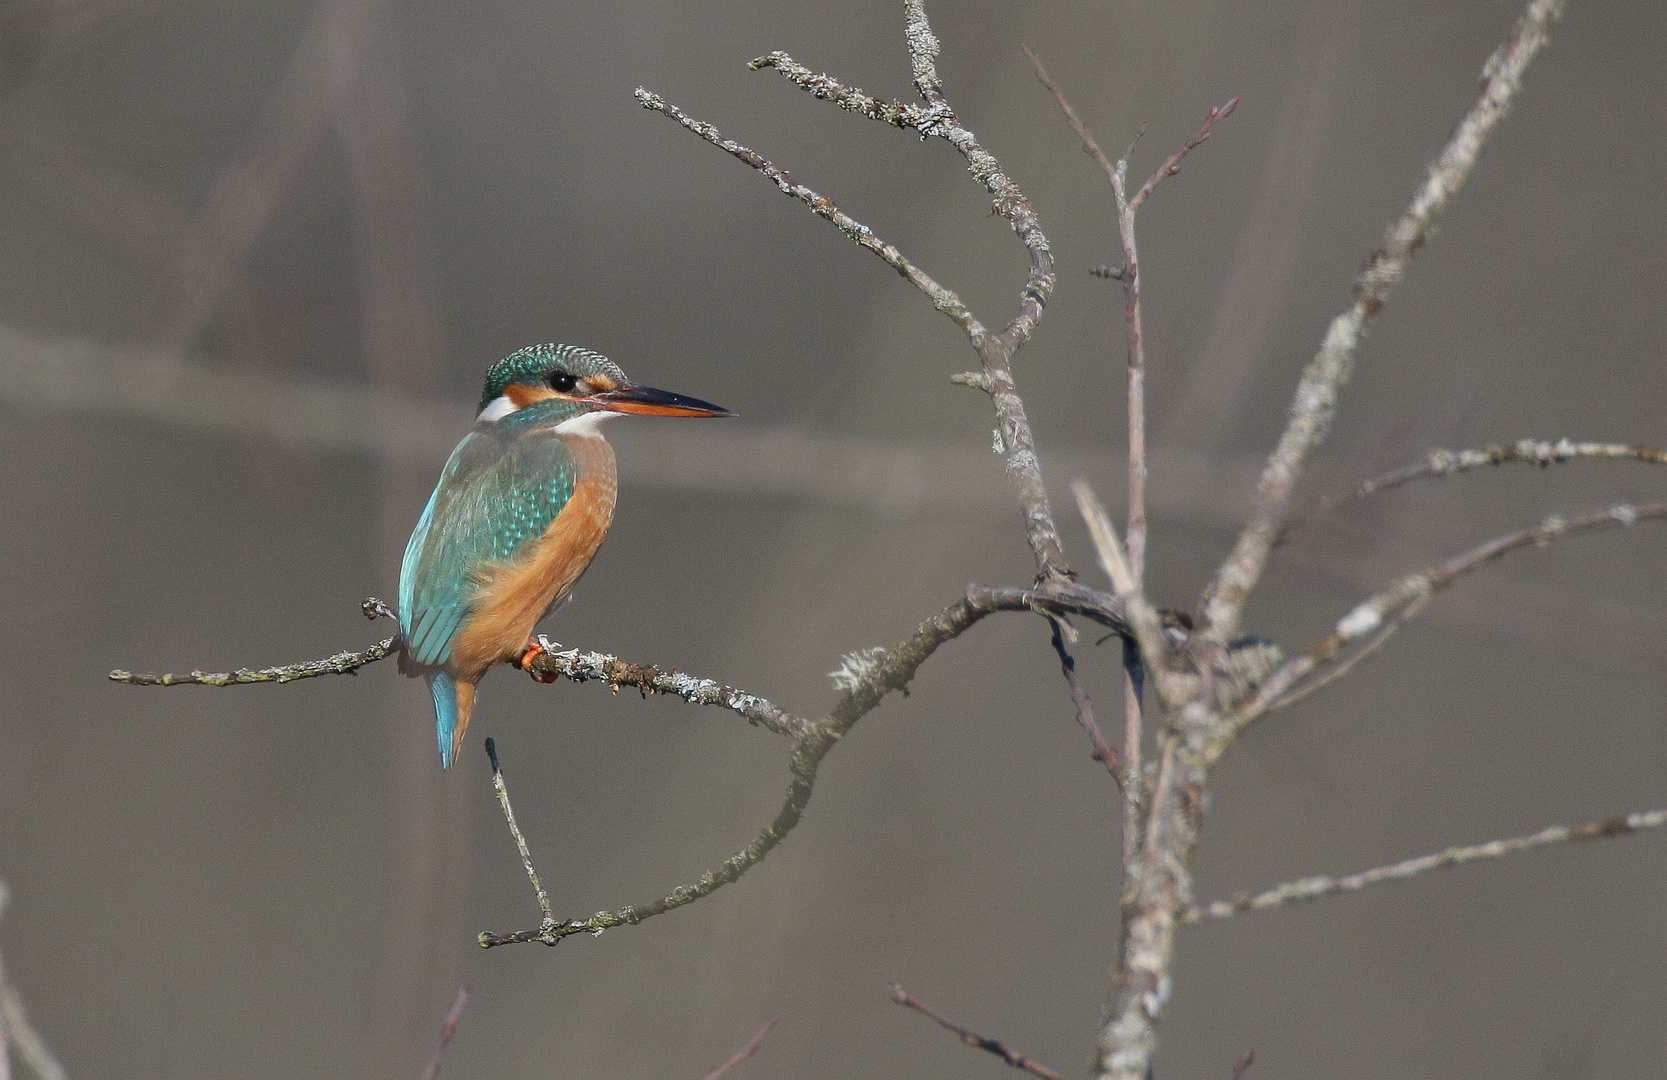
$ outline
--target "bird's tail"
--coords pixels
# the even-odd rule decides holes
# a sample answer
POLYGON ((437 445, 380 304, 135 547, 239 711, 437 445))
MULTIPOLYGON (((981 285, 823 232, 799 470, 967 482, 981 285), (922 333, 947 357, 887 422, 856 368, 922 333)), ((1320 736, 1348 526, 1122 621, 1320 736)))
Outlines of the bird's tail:
POLYGON ((441 670, 434 670, 424 676, 432 694, 436 715, 438 741, 443 769, 449 769, 460 747, 471 717, 476 688, 473 682, 460 682, 451 675, 441 670))

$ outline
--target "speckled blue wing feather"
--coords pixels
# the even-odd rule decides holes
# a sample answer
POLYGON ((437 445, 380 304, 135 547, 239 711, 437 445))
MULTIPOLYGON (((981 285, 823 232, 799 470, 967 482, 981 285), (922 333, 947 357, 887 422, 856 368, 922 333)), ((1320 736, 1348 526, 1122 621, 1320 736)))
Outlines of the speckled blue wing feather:
POLYGON ((400 576, 399 613, 408 656, 423 666, 440 667, 449 659, 452 645, 466 619, 481 564, 514 559, 527 541, 542 535, 573 495, 576 465, 564 441, 544 431, 514 432, 477 429, 462 440, 453 452, 408 545, 400 576))

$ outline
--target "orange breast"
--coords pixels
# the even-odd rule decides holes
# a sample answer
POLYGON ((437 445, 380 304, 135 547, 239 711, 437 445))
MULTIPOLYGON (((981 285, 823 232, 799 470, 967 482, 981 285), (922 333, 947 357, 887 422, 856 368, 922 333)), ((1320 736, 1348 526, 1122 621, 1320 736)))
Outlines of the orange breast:
POLYGON ((449 668, 460 677, 476 679, 495 663, 518 660, 536 624, 567 596, 595 555, 611 523, 617 497, 617 475, 613 450, 601 437, 550 436, 566 440, 578 470, 573 495, 541 537, 526 548, 518 559, 483 568, 471 613, 454 644, 449 668))

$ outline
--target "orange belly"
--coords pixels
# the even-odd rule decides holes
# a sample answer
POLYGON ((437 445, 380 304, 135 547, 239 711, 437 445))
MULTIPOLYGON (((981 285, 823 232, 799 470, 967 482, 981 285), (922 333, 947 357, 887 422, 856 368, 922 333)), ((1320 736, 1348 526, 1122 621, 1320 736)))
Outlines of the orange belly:
POLYGON ((517 559, 479 569, 479 586, 471 600, 471 613, 454 642, 448 667, 458 678, 475 682, 493 663, 518 661, 537 623, 565 598, 591 562, 611 524, 617 493, 617 476, 613 450, 601 437, 563 437, 574 455, 577 477, 572 497, 542 536, 528 545, 517 559))

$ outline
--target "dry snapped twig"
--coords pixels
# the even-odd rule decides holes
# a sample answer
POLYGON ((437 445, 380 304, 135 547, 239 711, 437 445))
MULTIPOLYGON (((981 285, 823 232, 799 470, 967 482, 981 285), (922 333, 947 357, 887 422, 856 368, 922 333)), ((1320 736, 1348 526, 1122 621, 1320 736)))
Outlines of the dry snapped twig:
POLYGON ((908 261, 892 246, 879 241, 869 229, 840 212, 831 201, 795 181, 774 164, 640 87, 635 94, 643 106, 660 112, 769 177, 785 193, 796 198, 899 271, 960 326, 984 363, 981 371, 955 376, 953 380, 988 392, 997 416, 997 430, 1009 477, 1016 491, 1039 576, 1067 581, 1071 575, 1056 528, 1024 406, 1014 386, 1012 356, 1032 335, 1055 285, 1052 252, 1030 201, 957 117, 945 95, 934 63, 940 47, 926 16, 923 0, 905 0, 906 36, 914 84, 925 108, 878 100, 827 75, 813 73, 783 51, 752 60, 752 69, 771 68, 820 99, 833 101, 846 109, 930 137, 943 137, 962 155, 972 176, 991 195, 993 211, 1007 221, 1026 247, 1031 265, 1017 312, 1001 332, 991 334, 958 298, 908 261))
POLYGON ((960 1025, 925 1004, 917 997, 907 992, 898 983, 890 983, 888 988, 893 1002, 918 1012, 959 1037, 964 1044, 987 1052, 999 1058, 1010 1066, 1047 1080, 1059 1080, 1060 1074, 1008 1048, 1000 1041, 979 1035, 960 1025))
POLYGON ((1511 37, 1485 64, 1480 96, 1461 121, 1402 216, 1389 228, 1382 244, 1356 278, 1354 301, 1331 322, 1318 352, 1303 374, 1294 397, 1287 426, 1260 477, 1251 514, 1233 549, 1216 574, 1203 603, 1204 631, 1222 644, 1235 637, 1244 604, 1259 579, 1308 456, 1327 436, 1342 387, 1352 374, 1355 355, 1371 323, 1428 238, 1432 227, 1466 181, 1489 135, 1505 115, 1531 60, 1547 44, 1550 27, 1561 14, 1564 0, 1531 0, 1511 37))
POLYGON ((729 1058, 706 1074, 703 1080, 716 1080, 725 1075, 733 1068, 748 1059, 756 1053, 768 1035, 779 1022, 780 1018, 776 1017, 766 1022, 752 1038, 749 1042, 729 1058))
POLYGON ((1226 918, 1246 911, 1258 911, 1306 902, 1345 892, 1354 892, 1376 884, 1407 880, 1429 871, 1484 860, 1497 859, 1556 844, 1615 838, 1667 825, 1667 808, 1614 817, 1574 827, 1555 825, 1532 834, 1457 847, 1340 877, 1313 876, 1284 884, 1257 894, 1242 894, 1230 900, 1217 901, 1183 912, 1182 919, 1187 922, 1226 918))
POLYGON ((445 1050, 456 1033, 463 1012, 469 1000, 470 994, 467 987, 461 987, 444 1021, 439 1038, 422 1075, 422 1080, 436 1080, 440 1072, 445 1050))
POLYGON ((1337 621, 1332 630, 1308 651, 1285 662, 1261 683, 1254 694, 1227 719, 1221 740, 1211 751, 1217 757, 1228 741, 1258 717, 1301 700, 1343 676, 1422 610, 1434 596, 1465 576, 1516 550, 1548 544, 1567 536, 1667 519, 1667 503, 1635 504, 1622 503, 1579 513, 1550 515, 1534 525, 1487 540, 1443 562, 1398 579, 1390 587, 1362 601, 1337 621), (1302 683, 1315 671, 1335 662, 1346 648, 1363 640, 1366 644, 1318 678, 1302 683))

